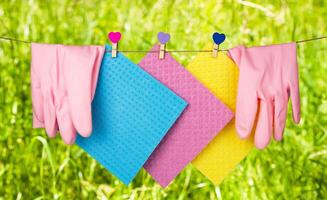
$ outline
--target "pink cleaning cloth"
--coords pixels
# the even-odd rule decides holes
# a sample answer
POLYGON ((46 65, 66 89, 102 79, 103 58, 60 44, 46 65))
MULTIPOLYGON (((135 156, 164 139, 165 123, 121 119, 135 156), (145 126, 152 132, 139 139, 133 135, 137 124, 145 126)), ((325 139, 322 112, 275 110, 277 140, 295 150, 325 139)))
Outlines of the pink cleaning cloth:
POLYGON ((286 119, 289 97, 291 97, 293 112, 293 119, 297 124, 300 120, 300 103, 297 58, 296 47, 296 43, 283 44, 257 47, 248 48, 241 46, 229 50, 229 54, 238 66, 240 71, 239 74, 238 91, 236 107, 236 130, 241 138, 245 138, 250 135, 255 123, 257 116, 257 122, 255 134, 255 144, 257 148, 261 149, 267 146, 269 142, 273 131, 275 140, 281 140, 283 135, 286 119))
MULTIPOLYGON (((163 60, 158 59, 158 54, 154 53, 148 53, 139 64, 142 68, 164 84, 178 95, 188 102, 188 106, 183 113, 152 154, 144 166, 144 167, 150 174, 162 187, 166 187, 183 168, 199 154, 225 125, 232 119, 233 115, 232 111, 221 102, 167 52, 163 60)), ((158 51, 160 46, 156 45, 151 51, 158 51)))
POLYGON ((45 44, 39 44, 33 43, 31 46, 32 57, 31 64, 31 82, 33 113, 33 128, 45 128, 49 137, 54 137, 59 130, 65 143, 71 144, 75 141, 76 135, 76 131, 83 136, 88 137, 92 131, 91 102, 95 92, 98 76, 100 66, 105 49, 105 46, 72 46, 45 44))

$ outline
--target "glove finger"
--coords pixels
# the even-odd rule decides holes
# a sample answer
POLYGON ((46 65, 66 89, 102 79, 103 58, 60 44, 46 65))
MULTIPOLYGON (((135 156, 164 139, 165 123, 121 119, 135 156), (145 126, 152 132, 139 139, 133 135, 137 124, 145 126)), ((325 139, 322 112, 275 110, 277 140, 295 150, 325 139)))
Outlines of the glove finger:
POLYGON ((252 87, 245 83, 249 83, 249 77, 251 77, 251 74, 248 74, 249 72, 242 68, 241 63, 243 53, 244 55, 245 47, 243 46, 238 46, 228 51, 229 55, 239 68, 238 92, 237 97, 236 107, 235 120, 235 126, 239 136, 242 138, 248 137, 251 133, 254 124, 257 111, 257 105, 258 101, 257 99, 256 88, 252 87))
POLYGON ((270 140, 272 132, 272 106, 271 102, 267 102, 266 100, 261 100, 263 99, 259 100, 259 110, 258 121, 255 133, 255 144, 257 148, 262 149, 267 146, 270 140))
POLYGON ((37 73, 37 72, 41 73, 39 69, 41 64, 39 62, 39 57, 40 53, 39 46, 34 44, 31 44, 31 67, 30 71, 31 85, 32 100, 33 112, 33 127, 36 128, 40 128, 44 127, 44 119, 43 112, 44 114, 43 107, 43 99, 40 80, 37 73))
POLYGON ((236 129, 238 134, 241 138, 245 138, 249 136, 250 135, 255 121, 257 110, 257 106, 258 100, 256 95, 255 90, 250 90, 249 88, 241 86, 239 85, 243 82, 239 82, 237 101, 236 105, 235 122, 236 129))
POLYGON ((299 123, 300 121, 300 101, 299 88, 298 81, 294 81, 294 83, 290 85, 289 89, 290 91, 291 100, 292 104, 292 109, 293 119, 295 123, 299 123))
POLYGON ((43 112, 44 114, 43 107, 43 98, 41 89, 38 87, 33 87, 33 83, 32 85, 31 91, 32 93, 32 97, 33 115, 33 127, 36 128, 40 128, 44 127, 44 119, 43 112))
POLYGON ((67 101, 63 101, 61 105, 57 111, 57 119, 61 137, 66 144, 72 144, 75 142, 76 136, 76 131, 74 127, 73 123, 69 114, 69 109, 67 101))
POLYGON ((93 67, 91 81, 91 94, 92 98, 91 99, 93 100, 95 93, 98 79, 100 68, 102 61, 103 56, 105 51, 105 47, 103 46, 95 46, 94 48, 93 46, 95 53, 94 61, 93 67))
POLYGON ((279 141, 282 139, 286 121, 288 100, 288 96, 287 94, 283 94, 283 95, 275 97, 274 106, 274 136, 275 140, 279 141))
POLYGON ((48 135, 48 136, 52 138, 56 136, 58 130, 57 121, 56 123, 55 107, 53 101, 53 95, 52 95, 50 90, 47 90, 44 94, 45 97, 43 105, 44 111, 44 115, 43 113, 44 118, 45 128, 48 135))
POLYGON ((290 82, 289 83, 289 88, 291 99, 292 105, 292 109, 293 119, 295 123, 299 123, 300 121, 300 104, 299 85, 298 71, 297 56, 297 47, 296 43, 290 43, 289 46, 288 52, 290 52, 289 58, 288 58, 290 63, 288 64, 291 66, 287 66, 289 70, 290 68, 289 78, 290 82))
POLYGON ((101 62, 102 57, 104 52, 104 47, 90 46, 92 47, 65 47, 64 52, 70 56, 65 56, 63 63, 64 67, 65 86, 67 90, 68 100, 69 102, 72 120, 75 127, 79 134, 85 137, 87 137, 91 134, 92 130, 92 122, 91 103, 95 89, 96 82, 101 62))

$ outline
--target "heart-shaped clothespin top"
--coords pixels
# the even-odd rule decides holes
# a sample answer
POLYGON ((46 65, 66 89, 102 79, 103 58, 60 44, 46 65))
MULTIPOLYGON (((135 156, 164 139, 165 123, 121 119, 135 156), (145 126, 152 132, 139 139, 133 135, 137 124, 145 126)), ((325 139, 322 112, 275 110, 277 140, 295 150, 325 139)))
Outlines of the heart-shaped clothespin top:
POLYGON ((226 37, 225 34, 221 33, 221 34, 217 32, 215 32, 212 36, 214 43, 218 45, 224 42, 226 37))
POLYGON ((170 34, 162 32, 159 32, 157 36, 160 43, 162 44, 166 44, 170 39, 170 34))
POLYGON ((120 41, 121 37, 121 33, 119 32, 110 32, 108 35, 109 40, 113 43, 118 43, 120 41))

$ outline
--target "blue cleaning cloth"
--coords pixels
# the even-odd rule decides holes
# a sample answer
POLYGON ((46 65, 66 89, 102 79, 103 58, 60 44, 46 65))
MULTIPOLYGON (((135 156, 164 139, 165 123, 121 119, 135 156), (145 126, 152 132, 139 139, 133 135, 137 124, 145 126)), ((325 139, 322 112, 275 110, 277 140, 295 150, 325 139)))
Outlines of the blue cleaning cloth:
POLYGON ((110 46, 106 44, 106 52, 103 58, 100 70, 95 97, 92 103, 92 117, 93 131, 91 136, 87 138, 77 137, 76 143, 87 152, 107 169, 127 185, 135 176, 164 136, 182 113, 187 104, 183 99, 178 96, 161 83, 128 59, 123 54, 119 53, 116 58, 111 58, 110 46))

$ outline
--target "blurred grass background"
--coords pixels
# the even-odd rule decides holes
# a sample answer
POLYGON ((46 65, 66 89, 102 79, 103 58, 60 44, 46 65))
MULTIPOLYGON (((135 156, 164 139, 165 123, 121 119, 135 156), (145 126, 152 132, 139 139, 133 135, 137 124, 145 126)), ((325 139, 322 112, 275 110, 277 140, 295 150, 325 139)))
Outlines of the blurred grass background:
MULTIPOLYGON (((300 126, 294 126, 289 116, 283 142, 272 142, 264 151, 254 150, 225 180, 220 186, 215 186, 190 165, 186 168, 167 189, 162 189, 142 169, 129 187, 124 185, 78 147, 64 145, 59 136, 50 141, 43 130, 32 130, 32 116, 29 73, 30 55, 29 45, 15 42, 0 41, 0 114, 0 199, 167 199, 327 199, 327 40, 307 43, 298 46, 298 58, 300 69, 300 79, 302 111, 302 120, 300 126)), ((182 1, 162 0, 130 1, 126 0, 114 1, 61 0, 61 1, 12 0, 0 2, 0 35, 36 42, 74 44, 84 45, 91 44, 103 44, 107 42, 107 32, 112 31, 122 31, 123 37, 119 49, 149 49, 156 41, 156 32, 165 31, 171 33, 171 39, 168 45, 168 49, 201 49, 211 38, 211 34, 215 31, 226 33, 227 39, 221 48, 229 48, 241 43, 250 46, 285 42, 327 35, 327 0, 278 0, 234 1, 230 0, 208 1, 198 0, 182 1)), ((185 65, 196 55, 189 53, 174 53, 175 57, 185 65)), ((144 54, 126 54, 130 58, 137 63, 144 54)))

